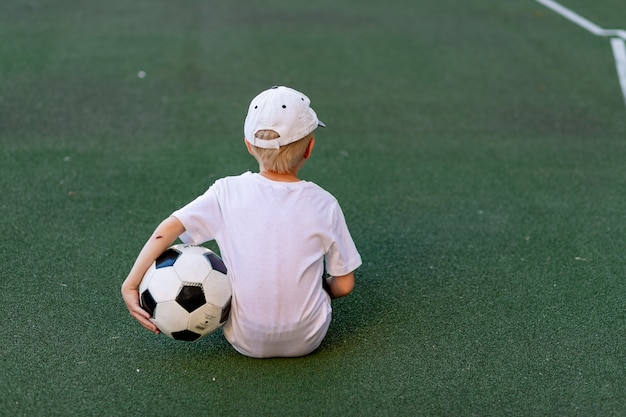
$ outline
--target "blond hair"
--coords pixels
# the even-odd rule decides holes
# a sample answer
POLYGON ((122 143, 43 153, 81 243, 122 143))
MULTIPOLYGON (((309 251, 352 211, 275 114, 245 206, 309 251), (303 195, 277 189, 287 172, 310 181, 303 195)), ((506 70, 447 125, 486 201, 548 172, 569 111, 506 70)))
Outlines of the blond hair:
MULTIPOLYGON (((265 170, 281 174, 293 173, 298 167, 302 160, 307 147, 313 137, 313 132, 303 138, 295 142, 282 146, 278 149, 266 149, 250 145, 251 152, 259 164, 261 170, 265 170)), ((273 140, 279 137, 278 133, 272 130, 261 130, 255 133, 255 138, 259 140, 273 140)))

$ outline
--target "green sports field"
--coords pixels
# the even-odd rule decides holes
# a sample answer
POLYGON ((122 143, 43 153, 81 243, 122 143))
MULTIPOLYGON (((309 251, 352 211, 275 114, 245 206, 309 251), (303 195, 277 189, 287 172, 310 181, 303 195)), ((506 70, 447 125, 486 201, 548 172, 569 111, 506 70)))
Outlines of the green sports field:
MULTIPOLYGON (((626 108, 610 38, 596 35, 533 0, 241 1, 235 2, 140 0, 83 1, 3 0, 0 4, 0 316, 0 416, 626 416, 626 108), (332 327, 319 351, 305 358, 256 360, 237 354, 218 332, 196 343, 177 342, 147 332, 130 318, 118 291, 144 241, 163 218, 204 191, 217 178, 256 169, 243 144, 243 119, 251 97, 278 83, 305 91, 328 128, 317 133, 315 153, 301 174, 338 197, 363 260, 354 294, 335 301, 332 327)), ((562 0, 562 4, 604 29, 626 29, 626 3, 622 0, 562 0)))

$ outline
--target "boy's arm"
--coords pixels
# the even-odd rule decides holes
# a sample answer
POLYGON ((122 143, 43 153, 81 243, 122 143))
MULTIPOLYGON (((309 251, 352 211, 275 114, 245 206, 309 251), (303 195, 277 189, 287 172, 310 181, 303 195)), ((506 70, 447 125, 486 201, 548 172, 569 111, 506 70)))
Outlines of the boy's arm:
POLYGON ((139 286, 144 275, 152 264, 185 230, 183 225, 176 217, 169 217, 160 224, 146 243, 137 258, 131 270, 122 285, 121 290, 122 296, 127 307, 132 317, 136 319, 143 327, 155 333, 159 333, 158 328, 149 320, 150 316, 147 312, 140 307, 139 300, 139 286))
POLYGON ((355 285, 354 271, 350 273, 342 276, 330 276, 327 278, 323 278, 325 281, 325 288, 329 294, 333 299, 342 297, 347 295, 351 293, 355 285))

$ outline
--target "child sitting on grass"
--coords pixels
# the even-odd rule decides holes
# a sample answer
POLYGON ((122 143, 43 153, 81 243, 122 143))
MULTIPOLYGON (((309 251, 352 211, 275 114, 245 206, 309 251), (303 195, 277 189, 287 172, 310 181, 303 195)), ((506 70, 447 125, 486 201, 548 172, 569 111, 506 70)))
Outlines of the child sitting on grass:
POLYGON ((144 327, 156 333, 158 329, 149 319, 149 314, 140 307, 138 288, 144 274, 159 255, 179 237, 185 243, 199 244, 211 240, 216 240, 231 280, 233 296, 230 317, 223 330, 226 339, 241 354, 257 358, 302 356, 313 352, 325 337, 331 321, 331 299, 348 295, 354 288, 354 270, 362 263, 349 232, 341 209, 336 199, 316 184, 298 179, 298 171, 311 155, 315 142, 313 131, 319 126, 324 126, 310 106, 310 99, 298 91, 285 87, 274 87, 263 92, 252 100, 244 125, 245 146, 259 163, 259 173, 250 173, 219 179, 202 195, 175 212, 160 224, 142 249, 122 287, 123 298, 132 316, 144 327), (325 266, 330 278, 323 277, 325 266))

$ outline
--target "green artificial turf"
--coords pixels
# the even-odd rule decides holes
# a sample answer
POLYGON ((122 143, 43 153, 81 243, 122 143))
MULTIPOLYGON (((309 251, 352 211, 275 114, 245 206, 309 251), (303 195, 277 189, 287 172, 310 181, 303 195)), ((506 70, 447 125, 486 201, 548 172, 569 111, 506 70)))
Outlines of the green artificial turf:
MULTIPOLYGON (((0 415, 13 416, 333 416, 621 416, 626 411, 626 291, 624 253, 626 234, 626 111, 608 38, 596 37, 532 0, 359 1, 171 2, 156 0, 91 2, 6 0, 0 4, 0 307, 0 415), (353 295, 334 301, 333 324, 320 350, 305 358, 257 360, 238 355, 218 332, 196 343, 177 342, 146 332, 130 319, 118 291, 141 246, 159 221, 202 192, 217 178, 256 169, 244 147, 242 125, 249 100, 264 88, 282 83, 306 92, 327 128, 317 134, 315 153, 301 173, 338 197, 364 262, 353 295)), ((573 0, 563 3, 605 28, 626 29, 624 1, 608 0, 599 5, 573 0)))

